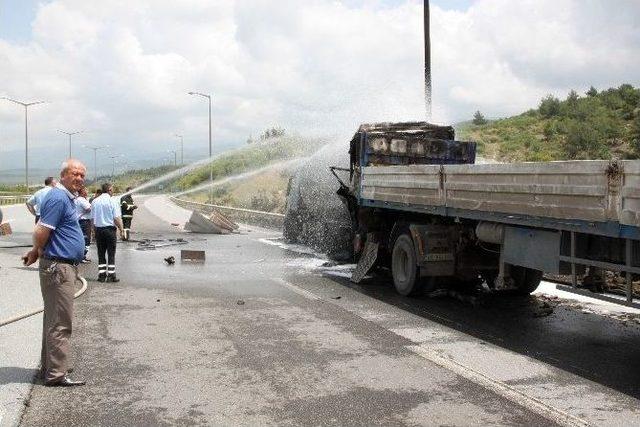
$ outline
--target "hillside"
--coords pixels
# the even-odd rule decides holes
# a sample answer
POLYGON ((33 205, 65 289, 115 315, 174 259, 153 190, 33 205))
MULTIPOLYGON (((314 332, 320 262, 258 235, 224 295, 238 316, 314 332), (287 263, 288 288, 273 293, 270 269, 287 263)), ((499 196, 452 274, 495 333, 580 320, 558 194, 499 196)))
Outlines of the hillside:
POLYGON ((627 84, 599 92, 593 88, 581 96, 572 90, 564 101, 550 95, 542 99, 537 109, 533 109, 514 117, 487 121, 482 125, 482 119, 456 124, 457 139, 477 141, 478 145, 478 154, 484 158, 508 162, 523 161, 541 161, 583 159, 636 159, 640 157, 640 90, 627 84))

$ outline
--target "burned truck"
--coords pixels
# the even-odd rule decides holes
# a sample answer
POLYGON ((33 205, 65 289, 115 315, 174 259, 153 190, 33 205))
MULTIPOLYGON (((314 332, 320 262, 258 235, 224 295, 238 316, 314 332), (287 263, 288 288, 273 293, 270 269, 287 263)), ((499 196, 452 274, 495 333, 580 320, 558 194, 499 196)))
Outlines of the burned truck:
POLYGON ((348 208, 354 233, 353 251, 360 260, 351 280, 358 281, 375 265, 389 266, 395 289, 404 296, 443 286, 477 286, 482 283, 494 290, 510 290, 514 293, 528 294, 536 289, 544 273, 571 275, 573 287, 588 269, 604 269, 622 273, 626 278, 626 304, 637 304, 632 294, 631 276, 640 273, 640 161, 610 161, 606 160, 480 164, 475 163, 476 143, 456 141, 453 128, 421 122, 363 124, 350 142, 349 168, 331 168, 340 185, 338 193, 348 208))

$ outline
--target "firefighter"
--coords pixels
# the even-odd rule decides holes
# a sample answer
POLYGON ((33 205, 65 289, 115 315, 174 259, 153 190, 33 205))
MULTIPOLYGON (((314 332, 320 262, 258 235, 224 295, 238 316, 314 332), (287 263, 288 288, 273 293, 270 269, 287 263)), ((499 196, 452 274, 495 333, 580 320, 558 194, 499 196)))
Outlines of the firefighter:
POLYGON ((120 198, 120 202, 124 231, 122 238, 123 241, 128 241, 130 237, 130 229, 132 221, 134 210, 138 208, 134 203, 133 199, 130 193, 132 189, 131 187, 127 187, 126 190, 125 195, 120 198))

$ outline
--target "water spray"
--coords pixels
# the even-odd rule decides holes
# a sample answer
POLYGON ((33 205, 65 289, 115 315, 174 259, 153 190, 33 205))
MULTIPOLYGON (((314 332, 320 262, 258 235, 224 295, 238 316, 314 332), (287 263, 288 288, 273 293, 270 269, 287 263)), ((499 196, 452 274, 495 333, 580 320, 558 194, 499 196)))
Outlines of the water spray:
POLYGON ((265 166, 245 172, 244 173, 226 177, 222 179, 211 182, 212 183, 206 182, 193 188, 173 194, 177 197, 217 186, 223 185, 234 181, 241 180, 255 176, 272 169, 289 167, 290 166, 296 166, 301 164, 309 159, 308 157, 301 157, 269 164, 265 166))

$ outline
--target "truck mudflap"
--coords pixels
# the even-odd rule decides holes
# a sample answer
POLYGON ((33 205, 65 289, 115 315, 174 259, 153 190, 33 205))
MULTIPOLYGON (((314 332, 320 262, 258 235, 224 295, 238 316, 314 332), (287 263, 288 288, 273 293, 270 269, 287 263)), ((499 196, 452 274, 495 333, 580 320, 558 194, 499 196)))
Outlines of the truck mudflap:
POLYGON ((354 271, 350 280, 354 283, 358 283, 362 280, 375 264, 378 254, 379 246, 379 242, 375 241, 371 238, 367 238, 362 254, 358 263, 354 271))

